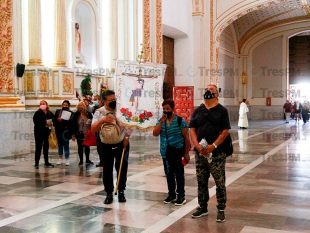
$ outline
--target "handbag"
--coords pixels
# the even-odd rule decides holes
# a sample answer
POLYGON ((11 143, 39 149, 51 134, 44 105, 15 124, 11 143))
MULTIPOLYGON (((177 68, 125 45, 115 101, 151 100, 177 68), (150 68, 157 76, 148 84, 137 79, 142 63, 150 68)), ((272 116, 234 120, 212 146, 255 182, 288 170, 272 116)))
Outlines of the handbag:
POLYGON ((87 146, 97 146, 97 144, 96 135, 89 129, 86 134, 84 142, 83 141, 82 145, 87 146))
POLYGON ((58 141, 56 135, 55 128, 53 125, 52 128, 48 138, 49 146, 50 148, 55 149, 57 147, 58 143, 58 141))

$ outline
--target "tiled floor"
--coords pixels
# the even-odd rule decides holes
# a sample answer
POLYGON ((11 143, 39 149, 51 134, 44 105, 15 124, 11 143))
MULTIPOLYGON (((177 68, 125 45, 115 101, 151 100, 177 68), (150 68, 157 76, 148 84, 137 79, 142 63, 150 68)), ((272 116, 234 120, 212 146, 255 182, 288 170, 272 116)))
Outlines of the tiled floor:
MULTIPOLYGON (((238 130, 234 121, 231 132, 234 142, 234 155, 227 159, 226 173, 227 177, 227 191, 228 199, 225 223, 216 223, 216 203, 214 182, 211 177, 209 184, 211 198, 209 204, 209 215, 198 219, 192 219, 191 214, 197 206, 197 184, 195 172, 195 162, 193 158, 185 168, 186 176, 186 204, 180 207, 162 202, 167 197, 167 187, 158 146, 158 139, 151 136, 131 139, 131 148, 126 195, 127 203, 118 203, 116 195, 111 205, 102 204, 105 197, 102 182, 102 169, 93 166, 78 168, 77 149, 75 143, 71 143, 70 167, 62 165, 51 168, 44 168, 42 157, 39 170, 34 169, 33 153, 11 157, 7 156, 0 159, 0 233, 33 232, 47 233, 108 232, 176 232, 263 233, 310 232, 310 123, 295 125, 294 120, 289 124, 279 121, 250 121, 250 128, 246 130, 238 130)), ((50 150, 51 162, 57 163, 57 150, 50 150)), ((91 148, 92 161, 98 161, 95 148, 91 148)))

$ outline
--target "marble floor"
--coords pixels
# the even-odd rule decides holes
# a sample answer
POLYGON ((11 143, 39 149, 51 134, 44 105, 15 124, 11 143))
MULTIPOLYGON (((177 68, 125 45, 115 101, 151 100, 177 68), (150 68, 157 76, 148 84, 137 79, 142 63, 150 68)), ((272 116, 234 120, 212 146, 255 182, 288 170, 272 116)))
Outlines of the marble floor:
MULTIPOLYGON (((310 123, 295 125, 293 119, 288 125, 281 121, 251 121, 249 129, 239 131, 236 122, 232 122, 231 133, 234 145, 234 155, 227 159, 226 171, 227 179, 227 194, 226 223, 216 223, 216 203, 214 182, 211 177, 209 184, 210 192, 209 215, 196 219, 190 218, 197 206, 197 184, 195 172, 195 162, 192 153, 192 161, 185 167, 186 179, 186 204, 178 207, 173 204, 164 204, 163 200, 167 197, 167 187, 158 146, 158 139, 151 136, 131 139, 131 148, 126 195, 127 203, 119 203, 116 195, 111 205, 102 204, 105 197, 102 182, 102 169, 94 166, 78 168, 77 148, 74 142, 70 144, 71 151, 70 166, 59 165, 54 168, 44 168, 42 157, 39 169, 34 169, 34 153, 29 154, 1 157, 0 162, 0 233, 8 232, 13 233, 21 232, 26 233, 66 233, 89 232, 93 233, 106 232, 165 232, 193 232, 266 233, 310 232, 310 123)), ((56 150, 50 150, 51 162, 56 163, 58 155, 56 150)), ((99 161, 94 146, 91 150, 91 161, 99 161)))

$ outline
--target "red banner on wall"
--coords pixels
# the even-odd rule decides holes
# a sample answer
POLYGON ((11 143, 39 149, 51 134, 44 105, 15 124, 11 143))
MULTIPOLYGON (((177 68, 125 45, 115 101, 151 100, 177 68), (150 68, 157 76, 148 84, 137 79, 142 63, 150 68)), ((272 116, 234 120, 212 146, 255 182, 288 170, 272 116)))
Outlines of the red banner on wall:
POLYGON ((188 123, 189 123, 194 110, 194 86, 177 86, 173 87, 173 99, 175 103, 175 114, 183 118, 188 123))

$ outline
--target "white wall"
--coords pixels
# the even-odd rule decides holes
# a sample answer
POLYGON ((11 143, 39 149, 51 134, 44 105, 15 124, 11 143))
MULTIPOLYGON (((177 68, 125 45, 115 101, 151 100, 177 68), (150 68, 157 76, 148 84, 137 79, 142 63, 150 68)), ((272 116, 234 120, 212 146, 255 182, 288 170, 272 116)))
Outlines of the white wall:
POLYGON ((175 43, 174 51, 175 71, 175 85, 178 86, 189 85, 193 85, 195 80, 195 76, 192 71, 193 61, 193 49, 192 20, 192 0, 163 0, 162 5, 162 13, 163 35, 173 38, 175 43))

